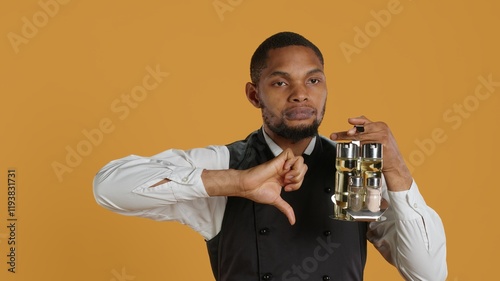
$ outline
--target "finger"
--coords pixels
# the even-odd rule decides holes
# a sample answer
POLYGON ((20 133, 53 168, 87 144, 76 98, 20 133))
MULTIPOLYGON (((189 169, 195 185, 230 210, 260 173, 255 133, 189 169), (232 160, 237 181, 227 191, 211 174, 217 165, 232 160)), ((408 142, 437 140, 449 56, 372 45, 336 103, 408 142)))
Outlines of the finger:
POLYGON ((348 118, 348 123, 354 125, 362 125, 366 124, 371 123, 371 121, 363 115, 362 116, 356 117, 354 117, 348 118))
POLYGON ((302 179, 296 182, 291 182, 286 184, 283 188, 285 191, 286 192, 296 191, 296 190, 300 189, 300 188, 302 184, 303 180, 302 179))
POLYGON ((355 140, 357 135, 356 128, 351 128, 350 130, 346 131, 339 132, 335 132, 330 135, 330 139, 335 140, 355 140))
POLYGON ((304 158, 301 156, 295 156, 295 157, 288 159, 287 160, 285 163, 285 167, 288 167, 290 171, 291 170, 301 170, 304 165, 304 158))
POLYGON ((278 154, 278 158, 283 158, 280 160, 284 161, 283 166, 283 170, 285 171, 289 171, 293 165, 297 160, 297 157, 295 157, 291 149, 287 148, 279 155, 278 154))
MULTIPOLYGON (((298 156, 286 160, 283 166, 285 172, 288 172, 295 169, 295 170, 298 168, 296 167, 301 165, 301 161, 302 157, 298 156)), ((303 160, 302 163, 303 165, 303 160)))
POLYGON ((287 192, 298 190, 301 186, 303 181, 303 175, 299 175, 297 176, 289 179, 285 179, 283 189, 287 192))
POLYGON ((292 169, 284 174, 284 183, 288 185, 289 184, 300 183, 303 179, 308 169, 308 166, 304 163, 303 162, 303 158, 301 157, 302 159, 297 160, 297 161, 292 167, 292 169))
POLYGON ((360 116, 358 117, 354 117, 348 118, 348 123, 355 126, 354 127, 346 131, 339 132, 335 132, 330 135, 330 139, 335 140, 359 140, 359 133, 361 133, 365 131, 364 129, 364 125, 368 124, 372 122, 364 116, 360 116), (356 127, 358 126, 363 126, 363 129, 362 130, 356 127))
POLYGON ((289 221, 291 225, 294 225, 296 221, 295 215, 292 207, 284 200, 280 197, 278 197, 274 203, 273 206, 274 206, 280 210, 281 212, 285 214, 289 221))

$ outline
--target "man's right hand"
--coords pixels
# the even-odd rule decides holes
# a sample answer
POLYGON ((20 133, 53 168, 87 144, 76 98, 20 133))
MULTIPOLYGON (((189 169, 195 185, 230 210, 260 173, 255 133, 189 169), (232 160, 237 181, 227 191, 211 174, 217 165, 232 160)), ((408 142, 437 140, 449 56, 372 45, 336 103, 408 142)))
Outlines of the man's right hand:
POLYGON ((299 189, 303 181, 307 168, 301 155, 296 157, 290 149, 286 149, 279 155, 275 158, 265 163, 246 170, 204 170, 202 174, 202 179, 208 194, 211 196, 237 196, 246 198, 258 203, 273 205, 286 215, 291 225, 295 224, 295 216, 292 208, 280 195, 283 188, 287 192, 299 189))

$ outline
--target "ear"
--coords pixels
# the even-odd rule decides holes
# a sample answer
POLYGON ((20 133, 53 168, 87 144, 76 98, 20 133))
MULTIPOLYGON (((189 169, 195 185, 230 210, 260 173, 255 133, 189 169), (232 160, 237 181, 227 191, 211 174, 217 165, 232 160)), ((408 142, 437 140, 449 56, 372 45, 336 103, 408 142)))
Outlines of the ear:
POLYGON ((260 102, 258 95, 257 85, 254 84, 250 82, 247 82, 246 85, 246 90, 245 88, 247 98, 256 108, 260 108, 261 107, 260 102))

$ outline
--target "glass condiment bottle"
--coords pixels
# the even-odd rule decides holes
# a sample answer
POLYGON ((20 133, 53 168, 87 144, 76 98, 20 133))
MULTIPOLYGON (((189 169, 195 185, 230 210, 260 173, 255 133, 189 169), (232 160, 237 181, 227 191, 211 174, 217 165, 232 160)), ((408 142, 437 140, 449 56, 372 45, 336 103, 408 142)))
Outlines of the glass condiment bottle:
POLYGON ((383 155, 382 151, 383 145, 380 143, 368 143, 362 145, 361 152, 360 167, 362 175, 365 180, 365 186, 366 184, 366 179, 375 177, 377 178, 381 178, 381 176, 383 165, 383 159, 382 161, 383 155))
POLYGON ((335 189, 335 198, 337 206, 339 206, 344 209, 347 208, 348 194, 348 180, 350 176, 356 176, 359 170, 359 146, 354 143, 336 143, 336 166, 335 189))
POLYGON ((357 212, 362 210, 364 201, 364 197, 363 178, 360 176, 351 176, 350 178, 349 176, 348 191, 348 208, 353 211, 357 212))
POLYGON ((377 177, 370 177, 366 179, 365 180, 366 194, 365 201, 365 205, 368 210, 372 212, 376 212, 380 211, 381 197, 381 178, 377 177))

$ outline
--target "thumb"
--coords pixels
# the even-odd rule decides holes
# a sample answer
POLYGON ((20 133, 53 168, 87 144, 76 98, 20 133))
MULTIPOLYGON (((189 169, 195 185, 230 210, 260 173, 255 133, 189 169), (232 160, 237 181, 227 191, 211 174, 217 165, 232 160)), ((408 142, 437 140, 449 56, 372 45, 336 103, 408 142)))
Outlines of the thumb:
POLYGON ((291 225, 294 225, 296 221, 296 220, 293 208, 283 199, 280 197, 278 197, 274 203, 272 205, 274 206, 281 211, 281 212, 285 214, 289 221, 291 225))

